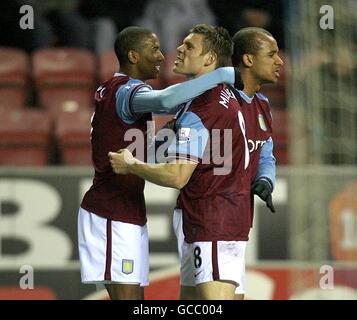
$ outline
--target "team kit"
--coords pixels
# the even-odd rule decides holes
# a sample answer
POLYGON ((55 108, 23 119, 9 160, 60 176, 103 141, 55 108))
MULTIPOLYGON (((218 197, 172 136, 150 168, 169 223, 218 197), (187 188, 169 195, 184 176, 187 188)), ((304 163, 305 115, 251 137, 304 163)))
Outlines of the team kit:
POLYGON ((95 171, 92 185, 81 202, 78 217, 78 237, 82 283, 104 283, 111 300, 144 299, 144 289, 149 283, 149 244, 144 189, 146 180, 164 187, 179 189, 179 193, 172 217, 172 225, 177 238, 177 249, 180 262, 180 299, 207 299, 243 300, 245 292, 245 251, 253 221, 254 195, 260 197, 271 211, 276 212, 271 198, 275 183, 276 162, 273 152, 273 121, 268 98, 259 92, 261 86, 267 83, 275 83, 279 77, 279 70, 283 63, 280 57, 277 42, 269 32, 260 28, 242 28, 232 38, 225 28, 200 24, 193 27, 176 50, 177 56, 172 67, 174 73, 186 76, 187 80, 160 90, 154 90, 144 81, 157 78, 164 58, 158 37, 149 29, 138 27, 127 27, 118 34, 114 47, 120 66, 119 70, 95 92, 95 110, 92 120, 91 140, 93 165, 95 171), (171 115, 171 120, 155 133, 152 120, 152 115, 171 115))

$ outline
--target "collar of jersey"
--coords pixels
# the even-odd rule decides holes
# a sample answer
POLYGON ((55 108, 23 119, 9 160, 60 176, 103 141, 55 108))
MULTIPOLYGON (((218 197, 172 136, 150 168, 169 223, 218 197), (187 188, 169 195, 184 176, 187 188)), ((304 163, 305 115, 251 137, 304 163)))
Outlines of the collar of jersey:
POLYGON ((114 77, 123 76, 128 76, 122 73, 116 72, 115 74, 114 72, 114 77))
POLYGON ((252 103, 252 101, 254 97, 255 96, 251 97, 250 97, 243 92, 242 90, 238 90, 238 91, 240 95, 248 104, 252 103))

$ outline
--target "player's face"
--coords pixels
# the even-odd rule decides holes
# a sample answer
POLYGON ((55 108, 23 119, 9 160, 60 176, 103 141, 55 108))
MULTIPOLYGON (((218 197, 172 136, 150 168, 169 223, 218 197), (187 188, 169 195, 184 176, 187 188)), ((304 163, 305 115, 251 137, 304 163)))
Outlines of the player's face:
POLYGON ((202 55, 203 48, 203 44, 204 36, 200 34, 191 33, 184 39, 182 44, 177 49, 177 57, 174 63, 173 72, 184 75, 188 77, 195 77, 201 75, 204 71, 205 61, 207 53, 202 55))
POLYGON ((280 68, 283 64, 282 60, 278 54, 279 50, 275 39, 267 35, 263 35, 259 37, 260 47, 259 51, 253 55, 253 63, 251 71, 260 84, 267 83, 276 83, 280 75, 280 68))
POLYGON ((164 60, 164 56, 160 50, 160 44, 158 38, 155 34, 151 35, 144 40, 142 52, 141 50, 140 55, 140 60, 138 64, 138 69, 141 75, 141 79, 145 80, 150 79, 156 78, 160 72, 160 68, 161 64, 164 60))

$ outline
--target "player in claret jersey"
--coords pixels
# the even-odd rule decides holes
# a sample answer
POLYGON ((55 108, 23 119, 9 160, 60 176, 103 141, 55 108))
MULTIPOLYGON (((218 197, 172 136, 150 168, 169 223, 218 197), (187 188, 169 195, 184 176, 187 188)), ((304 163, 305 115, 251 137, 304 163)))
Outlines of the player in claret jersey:
MULTIPOLYGON (((181 285, 184 289, 193 288, 200 299, 234 299, 235 288, 240 285, 240 270, 250 227, 250 177, 248 169, 249 161, 248 143, 245 137, 245 126, 241 108, 232 91, 226 85, 219 85, 184 105, 178 114, 175 125, 176 137, 169 147, 166 158, 170 163, 148 164, 138 160, 126 149, 118 153, 108 153, 115 172, 121 174, 132 173, 157 184, 181 189, 174 217, 174 224, 177 232, 181 263, 181 285), (184 241, 182 231, 182 221, 183 225, 184 241)), ((227 30, 217 27, 199 25, 194 27, 177 50, 177 59, 175 63, 174 71, 192 77, 201 75, 227 63, 232 53, 233 44, 227 30)))
MULTIPOLYGON (((82 283, 104 283, 112 299, 143 299, 143 287, 148 284, 149 263, 148 258, 148 241, 144 193, 144 180, 134 175, 120 176, 113 173, 107 155, 109 151, 127 147, 132 142, 125 139, 125 134, 131 129, 144 134, 147 130, 147 121, 151 119, 151 112, 174 112, 180 104, 187 101, 222 82, 234 83, 235 75, 233 68, 217 70, 200 78, 170 87, 164 90, 153 90, 142 81, 157 77, 160 66, 164 58, 160 50, 160 46, 157 36, 148 29, 136 27, 128 27, 118 34, 115 44, 115 51, 121 66, 120 71, 99 87, 95 95, 95 112, 92 119, 91 141, 92 145, 92 158, 95 170, 93 184, 84 196, 79 212, 78 221, 78 240, 82 283)), ((144 152, 146 139, 141 148, 144 152)))
MULTIPOLYGON (((275 158, 273 154, 272 125, 272 118, 268 99, 259 92, 261 85, 268 83, 274 83, 278 80, 279 74, 279 70, 283 63, 278 54, 278 49, 277 42, 269 32, 260 28, 248 27, 240 30, 233 36, 234 46, 234 52, 232 58, 233 65, 240 69, 244 86, 243 91, 239 90, 234 90, 235 94, 239 97, 242 104, 242 108, 246 126, 246 133, 250 154, 250 167, 251 182, 252 186, 250 220, 253 221, 254 197, 256 193, 261 199, 265 201, 268 208, 275 213, 271 194, 274 188, 275 182, 275 158)), ((244 280, 243 285, 236 290, 236 299, 243 299, 245 291, 244 288, 244 280)), ((244 272, 241 277, 244 279, 244 272)))

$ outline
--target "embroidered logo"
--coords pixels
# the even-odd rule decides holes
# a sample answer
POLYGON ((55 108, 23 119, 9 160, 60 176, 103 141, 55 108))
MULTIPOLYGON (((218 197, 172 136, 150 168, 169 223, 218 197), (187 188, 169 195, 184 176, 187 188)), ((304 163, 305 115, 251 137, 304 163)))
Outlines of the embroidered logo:
POLYGON ((267 131, 267 128, 265 123, 264 118, 262 114, 259 114, 258 116, 258 120, 260 128, 264 131, 267 131))
POLYGON ((125 274, 131 274, 133 271, 134 261, 132 260, 127 259, 123 259, 122 262, 122 272, 125 274))

